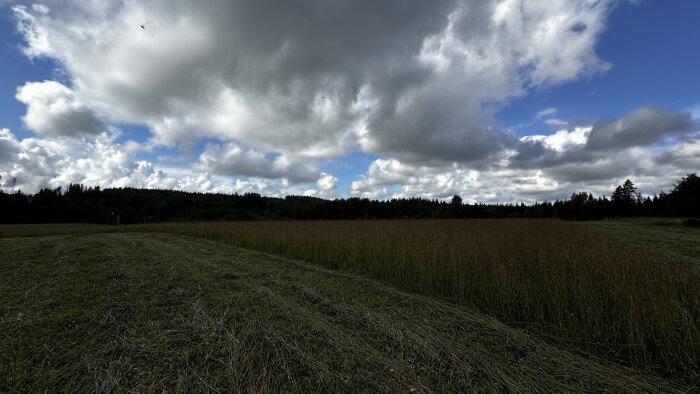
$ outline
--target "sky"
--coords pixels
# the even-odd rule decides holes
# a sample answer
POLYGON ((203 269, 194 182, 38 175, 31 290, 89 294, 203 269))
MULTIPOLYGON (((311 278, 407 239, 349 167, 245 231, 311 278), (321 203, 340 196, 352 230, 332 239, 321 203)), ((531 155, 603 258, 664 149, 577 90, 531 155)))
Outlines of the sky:
POLYGON ((287 0, 216 0, 196 2, 180 0, 0 1, 0 187, 29 193, 79 182, 87 186, 151 188, 230 193, 255 192, 270 196, 303 195, 325 198, 366 197, 376 199, 407 197, 447 199, 460 194, 467 203, 517 203, 561 199, 581 190, 607 196, 629 177, 646 196, 670 189, 679 178, 700 168, 700 50, 699 2, 694 0, 383 0, 287 0))

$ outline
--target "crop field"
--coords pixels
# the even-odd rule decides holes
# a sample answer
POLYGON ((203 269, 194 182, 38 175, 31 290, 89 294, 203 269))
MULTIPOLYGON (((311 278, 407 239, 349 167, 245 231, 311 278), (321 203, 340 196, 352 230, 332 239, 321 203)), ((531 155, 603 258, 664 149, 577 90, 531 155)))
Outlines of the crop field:
MULTIPOLYGON (((699 379, 700 319, 700 271, 658 251, 665 246, 647 242, 648 247, 630 241, 628 236, 615 238, 615 231, 602 231, 575 223, 552 220, 496 220, 310 222, 254 222, 171 224, 140 227, 142 231, 168 232, 200 237, 316 263, 331 268, 353 271, 397 286, 403 289, 461 303, 497 317, 503 321, 599 356, 641 369, 652 369, 667 375, 699 379)), ((696 238, 700 240, 698 229, 692 229, 696 238)))
POLYGON ((170 234, 120 233, 2 238, 0 244, 4 252, 0 257, 0 391, 106 391, 153 392, 157 391, 296 392, 431 392, 484 391, 522 392, 545 391, 590 392, 685 392, 689 386, 571 352, 463 306, 429 297, 408 293, 353 273, 325 269, 311 264, 195 238, 170 234))

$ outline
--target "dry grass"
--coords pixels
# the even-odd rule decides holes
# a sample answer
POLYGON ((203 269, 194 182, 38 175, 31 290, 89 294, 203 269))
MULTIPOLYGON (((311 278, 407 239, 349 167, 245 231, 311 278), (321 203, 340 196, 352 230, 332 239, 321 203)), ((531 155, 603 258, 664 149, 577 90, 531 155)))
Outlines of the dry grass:
POLYGON ((428 297, 403 292, 363 277, 198 239, 161 234, 99 234, 93 235, 0 239, 0 355, 0 391, 67 392, 345 392, 685 392, 688 388, 569 352, 470 309, 428 297))
POLYGON ((142 231, 169 232, 201 237, 252 249, 270 252, 331 267, 355 271, 418 293, 445 297, 494 315, 508 324, 519 326, 590 353, 601 355, 641 369, 648 369, 693 381, 699 379, 700 319, 700 291, 698 270, 686 270, 661 255, 615 243, 578 224, 551 220, 444 220, 437 221, 291 222, 261 222, 170 224, 140 227, 142 231))

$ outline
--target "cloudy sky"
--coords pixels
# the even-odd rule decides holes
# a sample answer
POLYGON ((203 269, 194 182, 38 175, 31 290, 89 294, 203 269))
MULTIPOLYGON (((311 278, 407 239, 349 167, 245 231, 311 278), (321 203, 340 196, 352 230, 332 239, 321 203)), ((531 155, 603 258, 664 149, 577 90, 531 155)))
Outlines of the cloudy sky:
POLYGON ((447 198, 460 193, 466 202, 527 202, 556 199, 583 190, 603 195, 630 177, 645 194, 669 189, 681 175, 700 169, 700 33, 698 0, 621 0, 220 0, 22 1, 0 0, 0 172, 3 190, 19 189, 29 192, 76 183, 106 187, 127 186, 209 192, 257 192, 267 195, 305 194, 327 198, 358 196, 374 198, 408 197, 447 198))

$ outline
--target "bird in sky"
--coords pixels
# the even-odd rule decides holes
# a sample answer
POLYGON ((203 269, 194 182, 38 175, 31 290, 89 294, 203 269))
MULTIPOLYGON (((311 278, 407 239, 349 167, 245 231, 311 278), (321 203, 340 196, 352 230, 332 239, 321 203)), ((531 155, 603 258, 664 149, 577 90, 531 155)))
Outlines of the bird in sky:
POLYGON ((140 26, 144 31, 145 29, 145 25, 140 25, 140 26))

